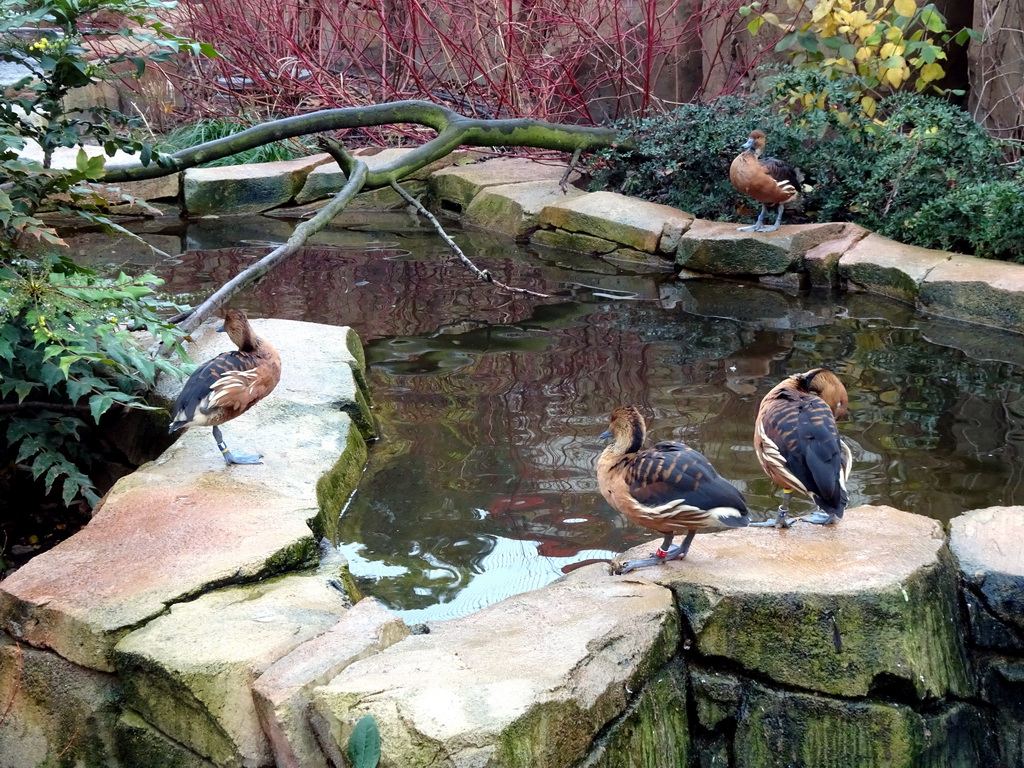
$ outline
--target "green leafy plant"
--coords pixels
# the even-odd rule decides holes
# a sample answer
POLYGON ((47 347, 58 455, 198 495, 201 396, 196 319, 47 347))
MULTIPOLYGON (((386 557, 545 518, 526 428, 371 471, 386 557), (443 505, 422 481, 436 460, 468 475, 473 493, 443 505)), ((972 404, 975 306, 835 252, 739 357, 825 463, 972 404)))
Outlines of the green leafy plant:
POLYGON ((348 758, 353 768, 375 768, 379 764, 381 745, 379 732, 374 716, 366 715, 357 722, 349 739, 347 750, 348 758))
MULTIPOLYGON (((740 16, 751 17, 746 27, 753 36, 768 27, 782 34, 775 47, 776 52, 787 52, 793 67, 820 72, 827 80, 853 79, 857 92, 854 102, 867 117, 874 117, 879 98, 910 86, 919 93, 928 90, 941 95, 946 92, 938 84, 946 74, 941 62, 947 58, 945 47, 952 42, 962 46, 970 39, 981 40, 973 30, 963 29, 953 34, 944 17, 931 2, 918 8, 917 0, 787 0, 788 17, 782 20, 777 14, 765 11, 760 1, 739 8, 740 16)), ((824 107, 825 92, 806 91, 797 93, 803 107, 824 107)), ((847 112, 840 112, 845 121, 852 115, 847 112)))
POLYGON ((728 181, 728 167, 750 129, 761 128, 768 134, 768 152, 801 168, 805 175, 802 210, 787 215, 787 222, 851 221, 896 240, 932 248, 951 248, 984 256, 1024 262, 1024 186, 1021 172, 1006 164, 1000 143, 988 136, 965 111, 935 96, 900 92, 881 99, 875 119, 860 115, 854 124, 842 121, 832 105, 848 103, 858 93, 843 80, 832 81, 805 70, 786 69, 776 73, 772 91, 747 98, 730 97, 707 104, 688 104, 669 114, 621 128, 634 140, 630 149, 604 153, 594 165, 592 187, 613 190, 678 207, 701 218, 733 221, 753 212, 728 181), (825 89, 829 104, 804 109, 797 120, 773 107, 780 95, 804 87, 825 89))
POLYGON ((160 371, 176 375, 179 371, 166 359, 149 355, 136 332, 148 331, 149 337, 175 347, 181 342, 176 331, 157 314, 176 306, 159 300, 153 288, 163 282, 149 274, 133 278, 123 274, 115 279, 102 279, 80 269, 63 270, 60 262, 43 271, 22 264, 21 271, 0 265, 0 409, 4 411, 8 449, 15 452, 14 461, 27 466, 34 478, 43 482, 47 493, 61 480, 61 496, 66 505, 81 495, 90 505, 98 499, 87 472, 91 459, 79 439, 90 424, 97 424, 114 405, 149 409, 142 397, 160 371))
POLYGON ((142 75, 147 65, 184 52, 214 55, 212 48, 177 36, 160 16, 174 6, 161 0, 0 0, 0 60, 22 66, 28 74, 5 92, 0 104, 0 409, 4 414, 6 447, 0 454, 5 463, 28 470, 49 492, 58 488, 66 506, 78 498, 91 505, 97 499, 85 434, 114 408, 147 408, 143 395, 159 370, 176 371, 168 362, 148 356, 134 331, 146 331, 180 352, 180 333, 160 318, 175 306, 157 299, 154 287, 161 282, 150 275, 103 279, 69 261, 62 238, 42 219, 46 210, 66 214, 93 226, 130 235, 103 213, 110 202, 132 199, 102 187, 105 159, 120 151, 139 155, 144 164, 161 160, 150 145, 134 137, 137 121, 101 105, 66 109, 69 93, 98 81, 142 75), (53 168, 57 149, 79 147, 74 168, 53 168), (103 150, 90 157, 83 147, 96 144, 103 150), (37 146, 36 160, 25 152, 37 146), (121 45, 103 45, 116 38, 121 45))

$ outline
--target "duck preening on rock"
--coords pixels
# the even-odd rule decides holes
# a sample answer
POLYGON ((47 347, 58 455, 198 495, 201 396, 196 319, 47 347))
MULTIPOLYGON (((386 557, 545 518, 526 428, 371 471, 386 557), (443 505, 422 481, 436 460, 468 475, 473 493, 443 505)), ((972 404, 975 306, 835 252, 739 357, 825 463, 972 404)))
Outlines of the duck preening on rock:
POLYGON ((768 232, 778 230, 785 205, 798 203, 803 175, 787 163, 774 157, 762 157, 766 143, 766 136, 762 130, 753 130, 743 145, 743 150, 733 161, 730 167, 730 181, 738 191, 761 203, 761 209, 755 224, 738 228, 739 231, 757 231, 768 232), (773 226, 764 226, 764 219, 768 205, 777 206, 777 215, 773 226))
POLYGON ((804 373, 792 375, 774 387, 762 400, 755 424, 754 447, 762 468, 772 481, 783 488, 784 498, 773 521, 751 524, 755 526, 788 527, 792 521, 787 519, 789 501, 793 490, 809 496, 821 510, 801 519, 809 522, 827 525, 834 524, 842 517, 848 502, 847 482, 852 462, 852 453, 839 434, 835 420, 847 414, 848 396, 845 387, 835 374, 823 368, 816 368, 804 373))
POLYGON ((215 440, 227 464, 259 464, 262 455, 233 453, 226 446, 219 425, 244 413, 270 393, 279 382, 281 371, 280 356, 273 346, 256 335, 243 311, 229 308, 225 313, 223 326, 217 330, 225 331, 238 349, 234 351, 221 353, 205 363, 190 376, 174 404, 169 432, 192 426, 212 426, 215 440))
POLYGON ((619 572, 624 573, 636 568, 685 557, 696 531, 746 526, 749 522, 748 510, 740 491, 719 476, 709 461, 699 452, 680 442, 660 442, 648 449, 642 450, 646 429, 644 418, 634 406, 620 406, 611 413, 610 428, 600 436, 615 440, 600 455, 597 472, 600 490, 611 506, 632 522, 665 535, 664 541, 652 557, 623 564, 619 572), (687 536, 680 546, 672 547, 673 536, 683 533, 687 536))

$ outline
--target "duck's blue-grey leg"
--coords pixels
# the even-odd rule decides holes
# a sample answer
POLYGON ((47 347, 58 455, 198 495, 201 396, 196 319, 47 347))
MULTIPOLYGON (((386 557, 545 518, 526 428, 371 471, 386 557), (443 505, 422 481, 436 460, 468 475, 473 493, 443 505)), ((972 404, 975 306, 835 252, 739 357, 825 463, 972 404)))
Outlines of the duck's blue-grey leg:
POLYGON ((789 503, 792 493, 790 489, 783 489, 784 499, 777 511, 775 519, 756 523, 750 523, 750 527, 764 527, 787 528, 791 526, 797 519, 801 519, 805 520, 807 518, 799 518, 793 519, 787 517, 789 509, 789 503))
POLYGON ((761 227, 760 231, 766 232, 775 231, 779 228, 781 221, 784 209, 784 204, 779 204, 778 206, 776 219, 773 225, 765 227, 761 227))
POLYGON ((685 557, 696 533, 696 530, 690 530, 681 545, 672 548, 673 534, 668 534, 659 548, 652 557, 640 560, 630 561, 622 564, 618 570, 618 574, 627 573, 637 568, 654 565, 676 559, 681 559, 685 557))
POLYGON ((250 454, 234 453, 228 449, 219 426, 213 426, 213 435, 226 464, 261 464, 262 454, 250 454))
POLYGON ((834 525, 841 519, 833 513, 826 513, 821 511, 817 511, 808 516, 800 518, 802 520, 809 523, 824 525, 834 525))
POLYGON ((761 210, 755 223, 752 225, 737 228, 737 231, 761 231, 763 227, 763 220, 767 210, 765 204, 762 203, 761 210))

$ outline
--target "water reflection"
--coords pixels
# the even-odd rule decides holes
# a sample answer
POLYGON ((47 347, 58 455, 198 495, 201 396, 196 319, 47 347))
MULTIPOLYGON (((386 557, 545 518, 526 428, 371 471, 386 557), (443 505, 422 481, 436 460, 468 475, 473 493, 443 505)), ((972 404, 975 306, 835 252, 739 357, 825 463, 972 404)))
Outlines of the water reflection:
MULTIPOLYGON (((598 497, 594 468, 608 414, 619 403, 634 403, 646 414, 653 439, 682 439, 701 450, 764 516, 780 502, 777 490, 764 476, 751 449, 751 431, 759 399, 783 376, 824 364, 836 370, 849 388, 851 415, 839 428, 855 452, 850 503, 883 503, 943 520, 976 507, 1024 503, 1024 347, 1016 337, 917 316, 910 308, 865 295, 793 294, 736 283, 676 280, 672 275, 630 273, 622 265, 556 252, 534 252, 482 234, 460 233, 457 238, 470 256, 505 282, 553 294, 547 299, 499 294, 450 262, 442 244, 420 224, 401 217, 360 223, 364 232, 336 229, 264 280, 237 303, 258 315, 353 325, 366 345, 372 390, 382 431, 361 486, 341 514, 341 546, 366 590, 414 620, 455 616, 554 579, 571 563, 610 555, 653 536, 627 524, 598 497)), ((162 269, 172 291, 208 292, 263 253, 253 246, 220 248, 215 230, 187 234, 206 248, 162 269)), ((287 226, 263 223, 253 239, 284 240, 287 226)), ((239 243, 238 231, 219 233, 239 243)))

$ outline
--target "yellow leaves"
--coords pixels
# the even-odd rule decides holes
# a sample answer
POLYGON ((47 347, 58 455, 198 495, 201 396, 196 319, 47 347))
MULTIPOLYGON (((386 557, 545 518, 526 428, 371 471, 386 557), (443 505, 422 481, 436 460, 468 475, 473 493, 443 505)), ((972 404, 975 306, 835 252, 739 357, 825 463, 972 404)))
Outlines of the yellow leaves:
POLYGON ((866 95, 861 98, 860 103, 862 110, 867 117, 873 117, 876 111, 877 103, 875 99, 868 95, 866 95))
POLYGON ((855 56, 855 60, 859 63, 864 63, 874 55, 874 49, 866 46, 859 48, 855 56))
POLYGON ((917 8, 915 0, 896 0, 893 4, 893 8, 899 16, 912 17, 916 14, 917 8))
POLYGON ((943 67, 936 62, 932 62, 924 65, 921 69, 919 75, 922 80, 926 83, 940 80, 945 74, 943 67))
POLYGON ((879 52, 880 58, 887 59, 894 56, 902 56, 904 50, 904 46, 888 42, 882 46, 879 52))
POLYGON ((898 89, 910 76, 909 68, 905 66, 900 67, 886 68, 880 71, 880 75, 883 81, 895 89, 898 89))

